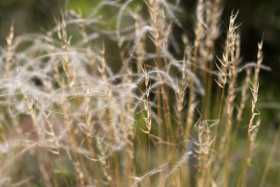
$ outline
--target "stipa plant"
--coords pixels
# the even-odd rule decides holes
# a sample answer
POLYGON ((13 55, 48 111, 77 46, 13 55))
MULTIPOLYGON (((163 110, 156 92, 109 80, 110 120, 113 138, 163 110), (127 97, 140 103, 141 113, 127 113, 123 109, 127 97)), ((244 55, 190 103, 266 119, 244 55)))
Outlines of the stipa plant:
MULTIPOLYGON (((262 42, 260 43, 256 64, 243 64, 240 55, 240 38, 239 27, 236 23, 237 13, 231 15, 223 54, 215 54, 215 42, 219 36, 220 31, 221 1, 198 0, 194 30, 194 38, 183 35, 179 41, 174 40, 173 27, 182 27, 181 21, 176 18, 176 13, 182 13, 178 0, 174 5, 164 0, 149 0, 136 7, 130 5, 135 2, 129 0, 123 3, 118 1, 101 1, 88 18, 73 11, 62 13, 61 18, 56 18, 56 27, 43 34, 31 34, 14 37, 14 27, 11 27, 6 46, 1 48, 1 112, 0 182, 1 186, 20 185, 73 186, 226 186, 239 184, 245 187, 248 183, 247 170, 251 165, 260 119, 255 123, 259 73, 261 68, 267 68, 261 65, 262 59, 262 42), (248 88, 250 84, 251 69, 256 69, 252 85, 252 112, 248 129, 248 136, 243 158, 243 164, 239 164, 239 178, 233 172, 237 164, 232 157, 234 143, 238 137, 238 129, 246 103, 248 88), (118 10, 115 23, 115 30, 108 29, 108 22, 99 16, 101 9, 118 10), (246 70, 247 74, 240 93, 238 87, 238 75, 246 70), (142 8, 147 10, 149 17, 145 17, 139 13, 142 8), (110 44, 118 57, 113 57, 108 55, 112 50, 110 44), (236 108, 238 94, 241 98, 240 107, 236 108), (183 50, 180 46, 179 42, 183 43, 183 50)), ((267 168, 262 181, 263 185, 267 172, 267 168)))

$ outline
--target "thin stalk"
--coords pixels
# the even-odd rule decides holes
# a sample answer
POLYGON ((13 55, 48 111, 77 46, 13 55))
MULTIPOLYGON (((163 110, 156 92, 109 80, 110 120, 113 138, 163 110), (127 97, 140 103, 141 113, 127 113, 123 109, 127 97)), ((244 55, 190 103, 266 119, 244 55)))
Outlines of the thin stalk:
POLYGON ((255 71, 253 84, 252 93, 253 96, 252 101, 252 105, 251 116, 248 128, 248 132, 247 139, 244 156, 243 158, 242 171, 239 177, 238 183, 238 187, 240 183, 242 187, 246 186, 246 175, 248 165, 247 160, 247 159, 249 152, 249 146, 251 137, 251 133, 253 128, 253 125, 255 117, 257 114, 255 113, 256 105, 258 97, 259 79, 260 66, 262 62, 263 58, 262 48, 263 44, 263 39, 258 45, 257 64, 255 71))

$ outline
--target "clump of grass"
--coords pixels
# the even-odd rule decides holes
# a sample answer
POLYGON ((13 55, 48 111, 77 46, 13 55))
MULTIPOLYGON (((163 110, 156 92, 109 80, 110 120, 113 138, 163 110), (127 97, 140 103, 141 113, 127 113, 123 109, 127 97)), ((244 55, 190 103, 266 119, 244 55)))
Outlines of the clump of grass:
MULTIPOLYGON (((243 63, 241 56, 241 35, 237 21, 237 13, 231 15, 224 48, 216 53, 216 41, 221 33, 220 22, 222 3, 218 0, 212 1, 198 0, 194 28, 194 37, 184 35, 176 42, 173 31, 174 27, 182 28, 183 24, 176 17, 176 13, 185 13, 179 6, 179 1, 174 5, 164 0, 148 0, 135 6, 132 0, 123 3, 119 1, 101 1, 87 19, 73 11, 61 13, 61 18, 56 18, 56 27, 42 34, 30 34, 14 37, 14 26, 11 27, 6 46, 0 49, 1 76, 0 115, 1 132, 0 155, 0 186, 24 185, 75 186, 220 186, 249 185, 248 169, 256 163, 253 159, 261 117, 256 117, 260 70, 267 67, 261 65, 263 58, 262 49, 263 41, 258 46, 257 63, 243 63), (115 22, 115 30, 108 29, 107 21, 97 14, 101 9, 118 11, 115 22), (247 92, 251 82, 251 69, 255 70, 251 87, 252 95, 251 117, 243 114, 248 97, 247 92), (248 125, 247 138, 241 151, 234 149, 237 139, 245 140, 239 132, 241 126, 248 125), (238 76, 246 70, 246 77, 240 90, 238 76), (244 151, 243 162, 234 160, 233 155, 244 151), (140 9, 146 9, 150 16, 143 16, 140 9), (242 119, 247 117, 250 123, 245 125, 242 119), (241 97, 240 104, 236 98, 241 97)), ((277 134, 260 184, 264 185, 278 139, 277 134)))

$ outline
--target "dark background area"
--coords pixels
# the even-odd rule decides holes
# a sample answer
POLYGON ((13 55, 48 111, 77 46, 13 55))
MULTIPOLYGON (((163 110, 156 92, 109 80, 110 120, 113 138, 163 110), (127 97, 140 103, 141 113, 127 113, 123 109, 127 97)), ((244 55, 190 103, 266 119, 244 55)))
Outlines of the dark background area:
MULTIPOLYGON (((239 12, 236 23, 241 24, 240 28, 241 36, 241 49, 242 63, 251 62, 255 62, 257 58, 258 42, 260 42, 263 36, 263 53, 264 55, 263 64, 270 67, 272 71, 261 71, 260 76, 260 80, 258 100, 258 104, 257 108, 261 112, 261 116, 263 123, 266 127, 275 127, 279 125, 280 121, 280 45, 280 0, 227 0, 223 2, 224 6, 223 13, 220 21, 221 25, 221 35, 217 42, 218 48, 222 48, 222 45, 224 45, 230 16, 232 11, 239 12)), ((193 28, 195 17, 196 0, 189 1, 181 1, 182 6, 185 11, 185 15, 180 16, 184 21, 184 26, 190 33, 194 32, 187 28, 193 28)), ((175 32, 182 32, 182 30, 177 28, 175 32)), ((191 37, 192 34, 187 34, 191 37)))
POLYGON ((46 30, 54 26, 54 17, 59 11, 63 1, 57 0, 0 0, 0 27, 1 45, 4 42, 6 37, 9 32, 9 29, 13 21, 15 25, 15 36, 26 33, 42 32, 42 30, 46 30))
POLYGON ((225 1, 226 4, 222 19, 228 21, 228 20, 224 18, 228 18, 232 9, 239 10, 239 17, 238 21, 242 24, 240 28, 241 30, 241 54, 243 58, 243 63, 245 62, 256 61, 257 47, 257 43, 264 37, 263 49, 264 57, 263 64, 270 67, 272 71, 261 71, 260 76, 259 98, 258 102, 259 102, 258 108, 261 113, 261 118, 263 118, 263 124, 265 127, 272 126, 274 127, 279 125, 280 119, 280 109, 279 105, 280 101, 280 93, 279 95, 280 87, 280 37, 280 0, 236 0, 234 1, 225 1), (272 108, 270 107, 266 108, 267 104, 272 107, 271 103, 279 107, 272 108))
POLYGON ((273 89, 272 86, 276 86, 278 90, 280 87, 280 71, 280 52, 279 54, 280 46, 280 1, 278 0, 237 0, 233 1, 227 1, 224 12, 223 17, 224 18, 229 16, 232 9, 239 10, 239 20, 242 24, 241 26, 242 48, 242 55, 245 62, 250 61, 256 59, 257 48, 256 44, 260 41, 263 34, 264 38, 263 50, 264 52, 264 59, 263 64, 271 67, 272 72, 262 72, 261 75, 262 79, 261 80, 262 87, 269 89, 273 89))
MULTIPOLYGON (((280 0, 235 0, 233 1, 224 1, 224 8, 223 13, 221 19, 221 39, 221 43, 226 36, 226 34, 230 15, 232 11, 236 12, 239 11, 237 23, 241 23, 240 29, 241 33, 241 45, 242 49, 241 53, 243 58, 243 62, 250 62, 256 60, 257 48, 257 43, 261 41, 263 35, 264 37, 264 45, 263 43, 264 59, 263 64, 271 67, 272 72, 262 72, 261 75, 263 79, 261 80, 267 80, 264 85, 267 87, 275 86, 279 85, 279 89, 280 89, 280 84, 279 84, 280 78, 280 52, 279 54, 280 46, 280 0)), ((195 13, 196 1, 192 0, 193 1, 181 1, 181 4, 183 4, 184 10, 188 10, 186 21, 188 23, 188 16, 193 22, 195 13)))

